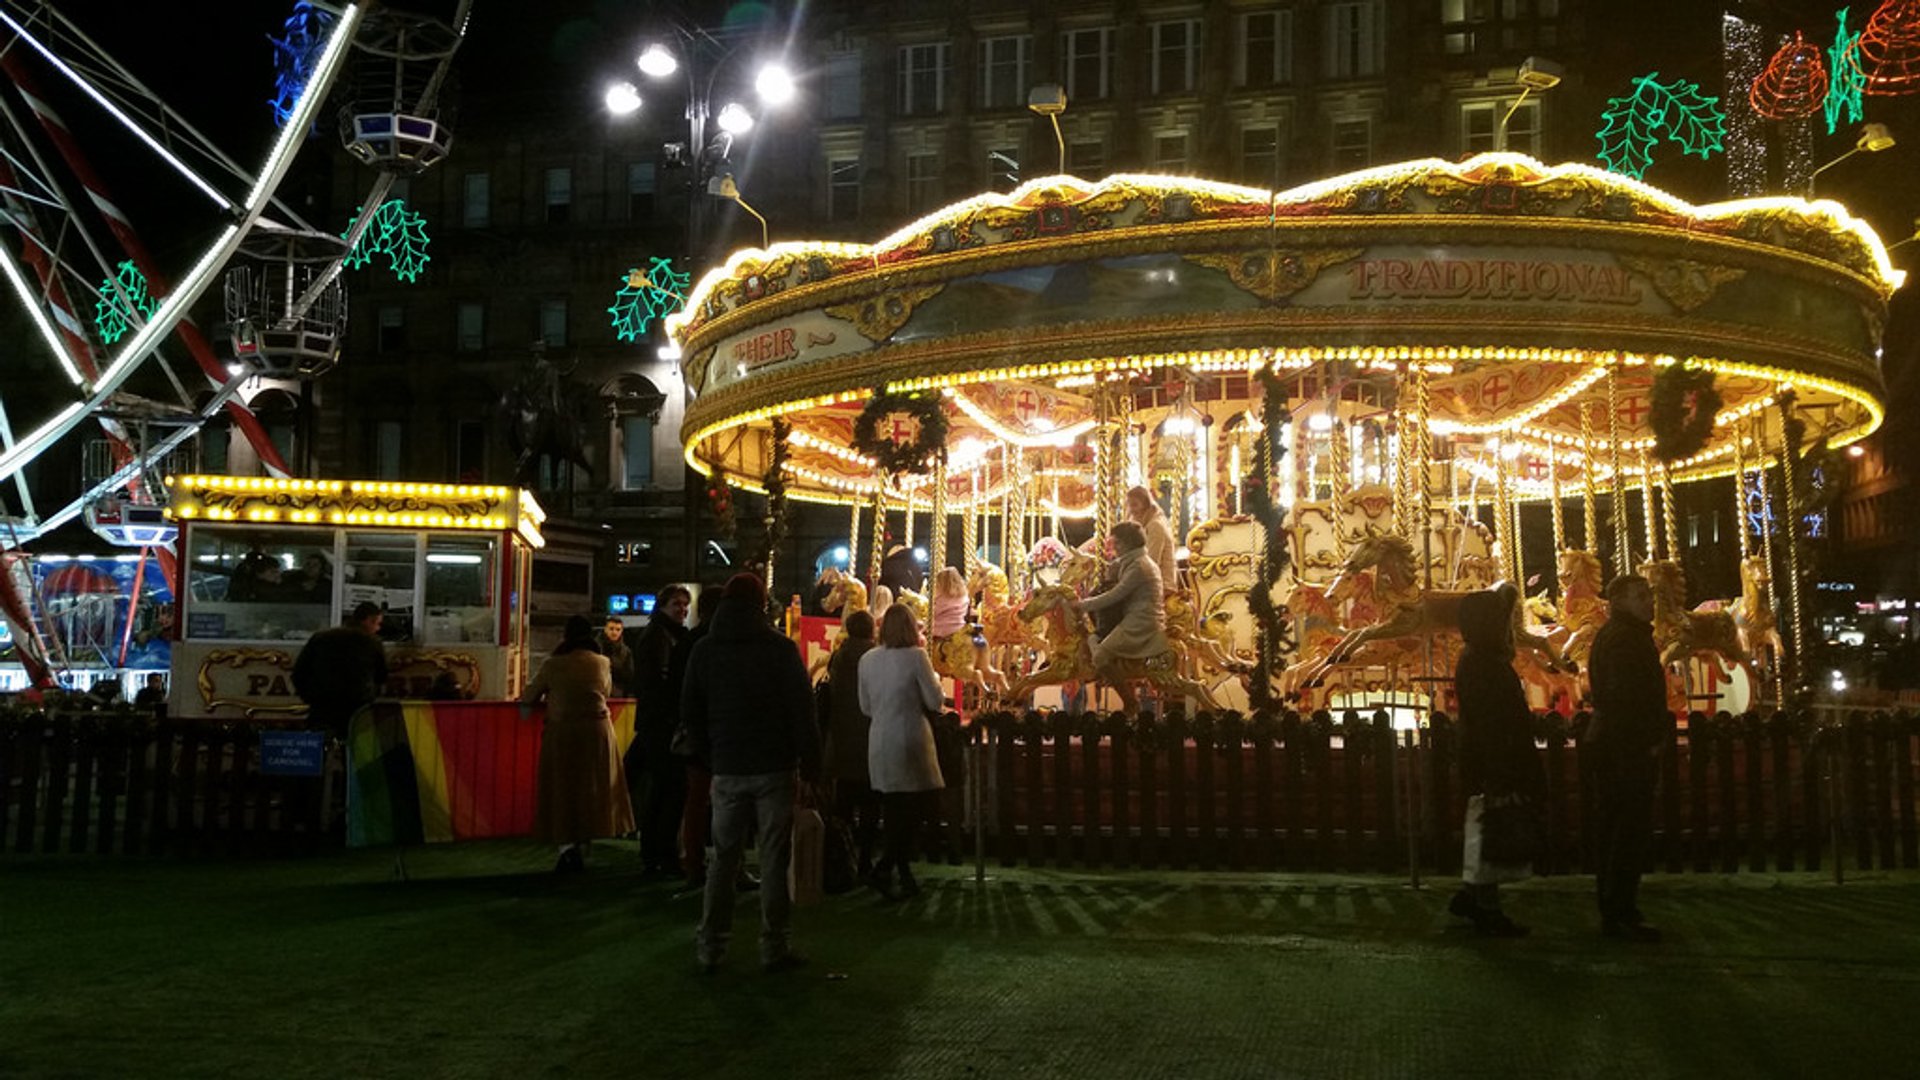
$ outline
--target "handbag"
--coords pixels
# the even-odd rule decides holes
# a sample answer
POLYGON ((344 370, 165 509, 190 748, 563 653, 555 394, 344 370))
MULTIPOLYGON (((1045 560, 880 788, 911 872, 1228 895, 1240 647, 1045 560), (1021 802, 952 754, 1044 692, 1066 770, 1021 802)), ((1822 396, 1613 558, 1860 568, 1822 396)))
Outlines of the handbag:
POLYGON ((1514 861, 1492 858, 1488 849, 1487 796, 1475 795, 1468 799, 1465 819, 1461 879, 1467 884, 1485 885, 1511 883, 1525 880, 1532 876, 1531 858, 1514 861))
POLYGON ((788 874, 789 895, 794 906, 804 906, 818 903, 824 896, 823 881, 825 842, 825 828, 820 812, 810 807, 801 807, 794 810, 788 874))

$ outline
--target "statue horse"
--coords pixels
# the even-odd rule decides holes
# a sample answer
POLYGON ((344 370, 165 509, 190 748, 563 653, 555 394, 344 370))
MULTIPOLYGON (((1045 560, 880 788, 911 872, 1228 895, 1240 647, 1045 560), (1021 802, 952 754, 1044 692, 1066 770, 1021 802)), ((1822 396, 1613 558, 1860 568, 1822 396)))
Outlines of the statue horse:
POLYGON ((1732 604, 1731 612, 1741 645, 1749 657, 1771 671, 1785 650, 1775 614, 1769 600, 1770 568, 1764 555, 1750 555, 1739 563, 1743 595, 1732 604))
POLYGON ((502 395, 498 406, 506 421, 509 445, 515 455, 515 477, 518 484, 532 488, 560 488, 561 464, 577 465, 591 475, 593 470, 585 455, 585 430, 575 403, 584 392, 566 379, 538 354, 522 370, 514 385, 502 395), (541 485, 544 458, 547 484, 541 485))
MULTIPOLYGON (((1041 624, 1048 658, 1044 667, 1013 682, 1007 693, 1014 698, 1023 698, 1036 688, 1072 682, 1089 682, 1104 677, 1095 671, 1091 656, 1087 617, 1077 609, 1078 592, 1069 585, 1059 584, 1038 588, 1020 609, 1021 619, 1041 624)), ((1198 699, 1206 709, 1219 708, 1206 687, 1180 674, 1178 655, 1172 649, 1153 658, 1123 660, 1111 674, 1125 710, 1132 711, 1138 706, 1132 682, 1144 680, 1165 696, 1182 695, 1198 699)))

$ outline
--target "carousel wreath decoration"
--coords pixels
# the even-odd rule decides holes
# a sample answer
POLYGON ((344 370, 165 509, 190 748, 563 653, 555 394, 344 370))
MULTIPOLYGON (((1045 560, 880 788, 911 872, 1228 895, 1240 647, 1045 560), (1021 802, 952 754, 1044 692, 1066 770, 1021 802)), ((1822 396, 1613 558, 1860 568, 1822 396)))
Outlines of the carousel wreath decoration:
POLYGON ((716 469, 709 479, 705 492, 709 508, 715 520, 716 532, 720 537, 730 539, 735 535, 735 522, 731 489, 722 470, 716 469))
POLYGON ((789 453, 788 443, 792 428, 785 418, 775 418, 772 423, 772 449, 767 470, 763 477, 763 484, 767 497, 767 506, 761 563, 770 565, 785 541, 788 528, 788 504, 786 470, 789 453))
POLYGON ((949 424, 938 390, 902 394, 876 393, 868 402, 855 424, 852 443, 854 449, 875 459, 880 469, 889 474, 928 472, 934 464, 946 461, 949 424))
POLYGON ((1654 378, 1651 391, 1649 419, 1655 436, 1654 454, 1657 459, 1669 463, 1694 456, 1706 447, 1722 402, 1712 371, 1702 368, 1691 368, 1676 364, 1663 369, 1654 378))

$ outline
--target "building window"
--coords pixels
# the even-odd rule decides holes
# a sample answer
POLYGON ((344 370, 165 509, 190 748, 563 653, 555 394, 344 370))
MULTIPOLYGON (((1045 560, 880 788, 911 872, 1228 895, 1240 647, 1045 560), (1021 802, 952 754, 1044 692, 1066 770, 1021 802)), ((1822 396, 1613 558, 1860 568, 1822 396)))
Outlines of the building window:
POLYGON ((982 39, 979 43, 979 105, 985 109, 1014 109, 1024 107, 1029 87, 1032 35, 1013 35, 982 39))
POLYGON ((1472 53, 1475 47, 1475 34, 1470 31, 1444 33, 1442 37, 1443 51, 1449 55, 1466 55, 1472 53))
POLYGON ((1344 172, 1364 168, 1372 164, 1371 121, 1365 118, 1334 121, 1331 145, 1331 164, 1334 172, 1344 172))
POLYGON ((1194 88, 1199 52, 1200 20, 1187 19, 1156 22, 1151 25, 1152 71, 1152 94, 1189 94, 1194 88))
POLYGON ((399 352, 405 348, 405 330, 404 307, 397 305, 384 305, 378 308, 376 321, 377 325, 376 351, 383 353, 399 352))
POLYGON ((939 178, 939 156, 932 153, 910 154, 907 159, 907 192, 909 213, 922 214, 935 209, 939 204, 940 189, 939 178))
POLYGON ((459 351, 469 352, 482 350, 485 346, 484 319, 484 303, 469 301, 459 303, 457 310, 456 346, 459 351))
POLYGON ((564 298, 542 300, 539 309, 539 339, 542 344, 552 347, 564 347, 567 343, 567 328, 568 304, 564 298))
POLYGON ((651 218, 655 213, 657 185, 656 166, 653 161, 628 163, 627 172, 627 208, 629 221, 643 221, 651 218))
POLYGON ((859 221, 861 200, 860 165, 858 160, 835 160, 828 163, 830 179, 828 192, 829 200, 828 216, 831 221, 851 223, 859 221))
POLYGON ((478 420, 463 420, 458 422, 456 429, 454 456, 456 482, 465 483, 483 482, 486 475, 485 455, 486 451, 486 423, 478 420))
POLYGON ((383 420, 375 422, 372 433, 371 464, 374 478, 384 480, 402 479, 402 470, 405 424, 398 420, 383 420))
POLYGON ((628 416, 621 419, 624 489, 635 490, 651 487, 653 481, 653 421, 644 416, 628 416))
POLYGON ((546 221, 550 224, 564 224, 569 220, 572 197, 571 169, 567 167, 546 168, 544 179, 546 221))
MULTIPOLYGON (((1470 155, 1500 149, 1498 130, 1500 118, 1511 105, 1506 102, 1474 102, 1461 105, 1461 154, 1470 155)), ((1530 100, 1520 103, 1507 123, 1504 149, 1537 157, 1540 152, 1540 131, 1538 103, 1530 100)))
POLYGON ((490 177, 488 173, 466 173, 463 178, 462 219, 463 226, 470 228, 484 228, 490 225, 490 177))
POLYGON ((1279 131, 1277 126, 1249 126, 1241 130, 1239 144, 1239 176, 1243 183, 1273 187, 1278 187, 1280 175, 1279 131))
POLYGON ((1241 87, 1261 87, 1291 83, 1292 10, 1243 13, 1237 18, 1239 49, 1235 55, 1234 84, 1241 87))
POLYGON ((944 91, 949 45, 944 43, 903 46, 899 51, 899 110, 904 115, 928 115, 940 113, 944 106, 944 91))
POLYGON ((1384 67, 1384 14, 1380 0, 1353 0, 1328 5, 1325 9, 1325 74, 1330 78, 1343 79, 1378 75, 1384 67))
POLYGON ((988 151, 988 167, 989 189, 998 193, 1008 193, 1018 186, 1021 180, 1020 165, 1018 158, 1019 152, 1017 148, 1010 147, 988 151))
POLYGON ((1182 174, 1189 170, 1188 137, 1185 132, 1157 133, 1153 138, 1154 154, 1154 167, 1156 171, 1167 174, 1182 174))
POLYGON ((825 90, 823 102, 824 116, 830 119, 857 117, 861 114, 861 75, 860 56, 856 51, 831 54, 826 59, 824 76, 825 90))
POLYGON ((1114 33, 1111 27, 1068 30, 1062 34, 1061 68, 1065 75, 1065 88, 1070 102, 1106 99, 1110 94, 1110 73, 1114 59, 1114 33))
POLYGON ((1106 143, 1090 140, 1068 143, 1067 171, 1075 175, 1084 176, 1100 176, 1106 171, 1106 143))

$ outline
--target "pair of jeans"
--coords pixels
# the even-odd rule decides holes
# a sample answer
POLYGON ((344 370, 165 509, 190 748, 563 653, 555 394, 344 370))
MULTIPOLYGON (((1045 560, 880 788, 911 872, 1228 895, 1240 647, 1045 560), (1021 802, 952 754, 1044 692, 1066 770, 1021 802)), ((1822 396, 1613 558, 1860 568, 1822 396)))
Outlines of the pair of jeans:
POLYGON ((750 835, 757 820, 761 915, 760 957, 763 964, 777 960, 789 952, 791 908, 788 879, 796 782, 793 771, 753 775, 714 775, 711 784, 714 855, 707 868, 702 917, 696 936, 698 959, 703 963, 719 962, 729 944, 734 913, 736 880, 750 835))

